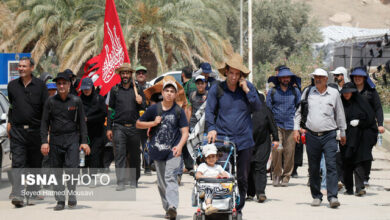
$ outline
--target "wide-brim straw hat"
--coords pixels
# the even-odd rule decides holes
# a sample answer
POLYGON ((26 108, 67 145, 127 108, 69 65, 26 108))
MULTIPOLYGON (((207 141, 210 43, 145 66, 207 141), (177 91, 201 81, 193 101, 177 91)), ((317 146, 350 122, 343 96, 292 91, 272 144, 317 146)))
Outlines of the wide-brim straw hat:
POLYGON ((222 67, 218 69, 221 74, 225 76, 226 76, 227 69, 227 66, 240 70, 243 73, 244 77, 247 77, 251 71, 244 65, 242 56, 240 54, 234 53, 235 54, 231 55, 222 67))
POLYGON ((177 96, 175 102, 181 107, 187 106, 186 105, 186 98, 184 89, 182 85, 178 82, 177 82, 173 76, 165 76, 163 79, 151 87, 147 88, 149 89, 144 90, 144 94, 147 101, 149 102, 153 94, 157 93, 161 93, 163 90, 163 86, 165 82, 172 81, 175 83, 176 83, 178 90, 177 96))
POLYGON ((128 71, 135 72, 134 69, 133 70, 130 63, 123 63, 119 68, 115 69, 115 73, 118 74, 121 72, 119 71, 128 71))

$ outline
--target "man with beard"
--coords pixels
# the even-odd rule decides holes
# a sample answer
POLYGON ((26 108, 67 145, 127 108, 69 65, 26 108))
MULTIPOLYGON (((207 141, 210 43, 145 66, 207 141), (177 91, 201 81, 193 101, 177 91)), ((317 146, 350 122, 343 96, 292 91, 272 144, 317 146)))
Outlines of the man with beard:
POLYGON ((111 141, 113 141, 117 182, 117 191, 121 191, 125 190, 126 169, 126 158, 129 157, 130 177, 130 188, 136 188, 140 174, 140 141, 139 134, 135 126, 136 121, 139 117, 139 111, 145 108, 143 95, 142 91, 136 89, 132 77, 134 71, 131 67, 130 63, 123 63, 120 67, 115 70, 116 74, 120 74, 121 79, 121 83, 113 87, 110 92, 109 101, 109 109, 107 119, 107 138, 111 141))
POLYGON ((335 70, 330 72, 331 73, 332 73, 334 77, 334 81, 337 85, 338 90, 340 91, 344 85, 346 83, 350 82, 347 69, 343 67, 337 67, 335 70))
POLYGON ((225 62, 224 67, 219 69, 219 72, 227 78, 217 86, 212 86, 208 93, 205 115, 208 131, 207 139, 209 143, 214 142, 217 138, 221 140, 228 139, 236 144, 237 150, 237 178, 240 197, 240 201, 236 208, 240 216, 245 203, 245 197, 247 193, 248 185, 248 178, 252 153, 252 150, 255 145, 253 137, 251 114, 261 108, 261 103, 254 85, 245 79, 249 75, 250 71, 243 63, 243 57, 235 53, 225 62))
POLYGON ((272 149, 272 166, 273 170, 272 177, 274 186, 280 186, 280 181, 282 186, 287 187, 294 167, 294 160, 295 144, 293 136, 294 121, 294 117, 296 109, 300 100, 300 90, 292 85, 297 83, 297 78, 287 67, 280 70, 277 76, 271 76, 267 82, 273 82, 276 86, 267 94, 267 105, 273 113, 278 129, 281 147, 272 149))
MULTIPOLYGON (((89 143, 91 149, 91 153, 86 158, 85 171, 88 175, 87 169, 90 168, 89 173, 93 178, 95 177, 91 175, 97 174, 97 169, 102 166, 100 163, 101 154, 102 154, 104 140, 103 136, 104 132, 104 125, 105 119, 107 112, 104 98, 96 92, 91 78, 83 78, 80 89, 82 93, 80 97, 82 101, 84 109, 87 126, 88 133, 89 143)), ((96 181, 92 181, 93 184, 96 181)))
POLYGON ((320 165, 322 153, 325 157, 327 173, 326 177, 327 187, 327 197, 331 208, 338 208, 340 204, 337 198, 338 188, 338 180, 336 166, 336 155, 338 148, 336 138, 336 130, 340 129, 340 144, 344 145, 346 142, 345 132, 346 128, 346 123, 344 111, 341 99, 338 90, 327 85, 328 74, 325 70, 318 68, 310 75, 314 77, 315 87, 309 88, 304 91, 302 95, 302 102, 295 114, 294 123, 294 140, 298 143, 300 139, 299 131, 301 127, 301 119, 306 129, 306 142, 309 167, 309 172, 310 188, 313 200, 310 206, 320 206, 321 204, 323 195, 320 190, 320 184, 321 180, 320 173, 320 165))

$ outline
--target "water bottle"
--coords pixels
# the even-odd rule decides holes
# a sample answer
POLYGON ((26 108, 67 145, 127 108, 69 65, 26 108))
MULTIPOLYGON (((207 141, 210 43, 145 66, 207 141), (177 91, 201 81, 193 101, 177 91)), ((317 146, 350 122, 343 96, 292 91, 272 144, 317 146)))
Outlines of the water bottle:
POLYGON ((301 138, 301 140, 302 144, 306 144, 306 140, 305 133, 302 133, 301 138))
POLYGON ((82 167, 86 166, 85 165, 85 153, 83 149, 81 149, 80 154, 80 162, 79 166, 82 167))
POLYGON ((207 133, 204 133, 202 143, 202 145, 204 145, 208 144, 207 133))
POLYGON ((378 144, 377 142, 378 146, 382 146, 382 135, 380 132, 378 135, 378 144))
POLYGON ((228 147, 230 144, 228 136, 225 136, 224 141, 224 146, 228 147))

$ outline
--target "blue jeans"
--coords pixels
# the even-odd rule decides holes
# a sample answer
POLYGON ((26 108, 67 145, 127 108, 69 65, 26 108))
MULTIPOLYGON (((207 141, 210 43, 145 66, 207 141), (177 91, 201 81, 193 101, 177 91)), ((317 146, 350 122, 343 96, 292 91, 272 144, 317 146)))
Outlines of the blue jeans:
POLYGON ((308 132, 306 136, 307 144, 307 149, 306 147, 308 157, 309 167, 310 190, 313 198, 317 198, 322 200, 322 194, 320 190, 321 185, 320 170, 321 157, 323 153, 324 155, 327 173, 326 178, 327 192, 328 201, 332 198, 337 198, 338 188, 338 180, 336 164, 337 143, 336 138, 336 131, 333 131, 323 136, 315 136, 308 132))

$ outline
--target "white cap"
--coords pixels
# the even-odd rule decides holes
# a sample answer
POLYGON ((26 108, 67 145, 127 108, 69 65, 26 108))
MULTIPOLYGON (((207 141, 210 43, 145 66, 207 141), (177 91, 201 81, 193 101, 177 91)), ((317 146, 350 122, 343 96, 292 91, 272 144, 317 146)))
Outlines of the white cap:
POLYGON ((347 73, 347 69, 341 66, 339 67, 338 67, 333 71, 332 71, 329 73, 336 74, 341 74, 346 75, 347 73))
POLYGON ((163 91, 164 90, 166 86, 171 85, 176 89, 177 92, 178 90, 177 84, 173 81, 171 80, 167 80, 169 81, 164 81, 163 87, 163 91))
POLYGON ((197 77, 196 75, 195 82, 198 80, 206 81, 206 78, 202 75, 198 75, 197 77))
POLYGON ((333 71, 329 72, 335 75, 336 74, 343 74, 344 78, 344 82, 346 83, 351 81, 350 80, 348 74, 348 70, 345 68, 341 66, 339 67, 338 67, 333 71))
POLYGON ((206 144, 208 145, 204 145, 202 149, 202 152, 205 157, 207 157, 212 154, 217 154, 217 149, 215 145, 216 144, 206 144))
POLYGON ((309 74, 312 76, 324 76, 328 77, 328 73, 324 70, 320 68, 316 68, 318 69, 315 69, 313 73, 309 74))

